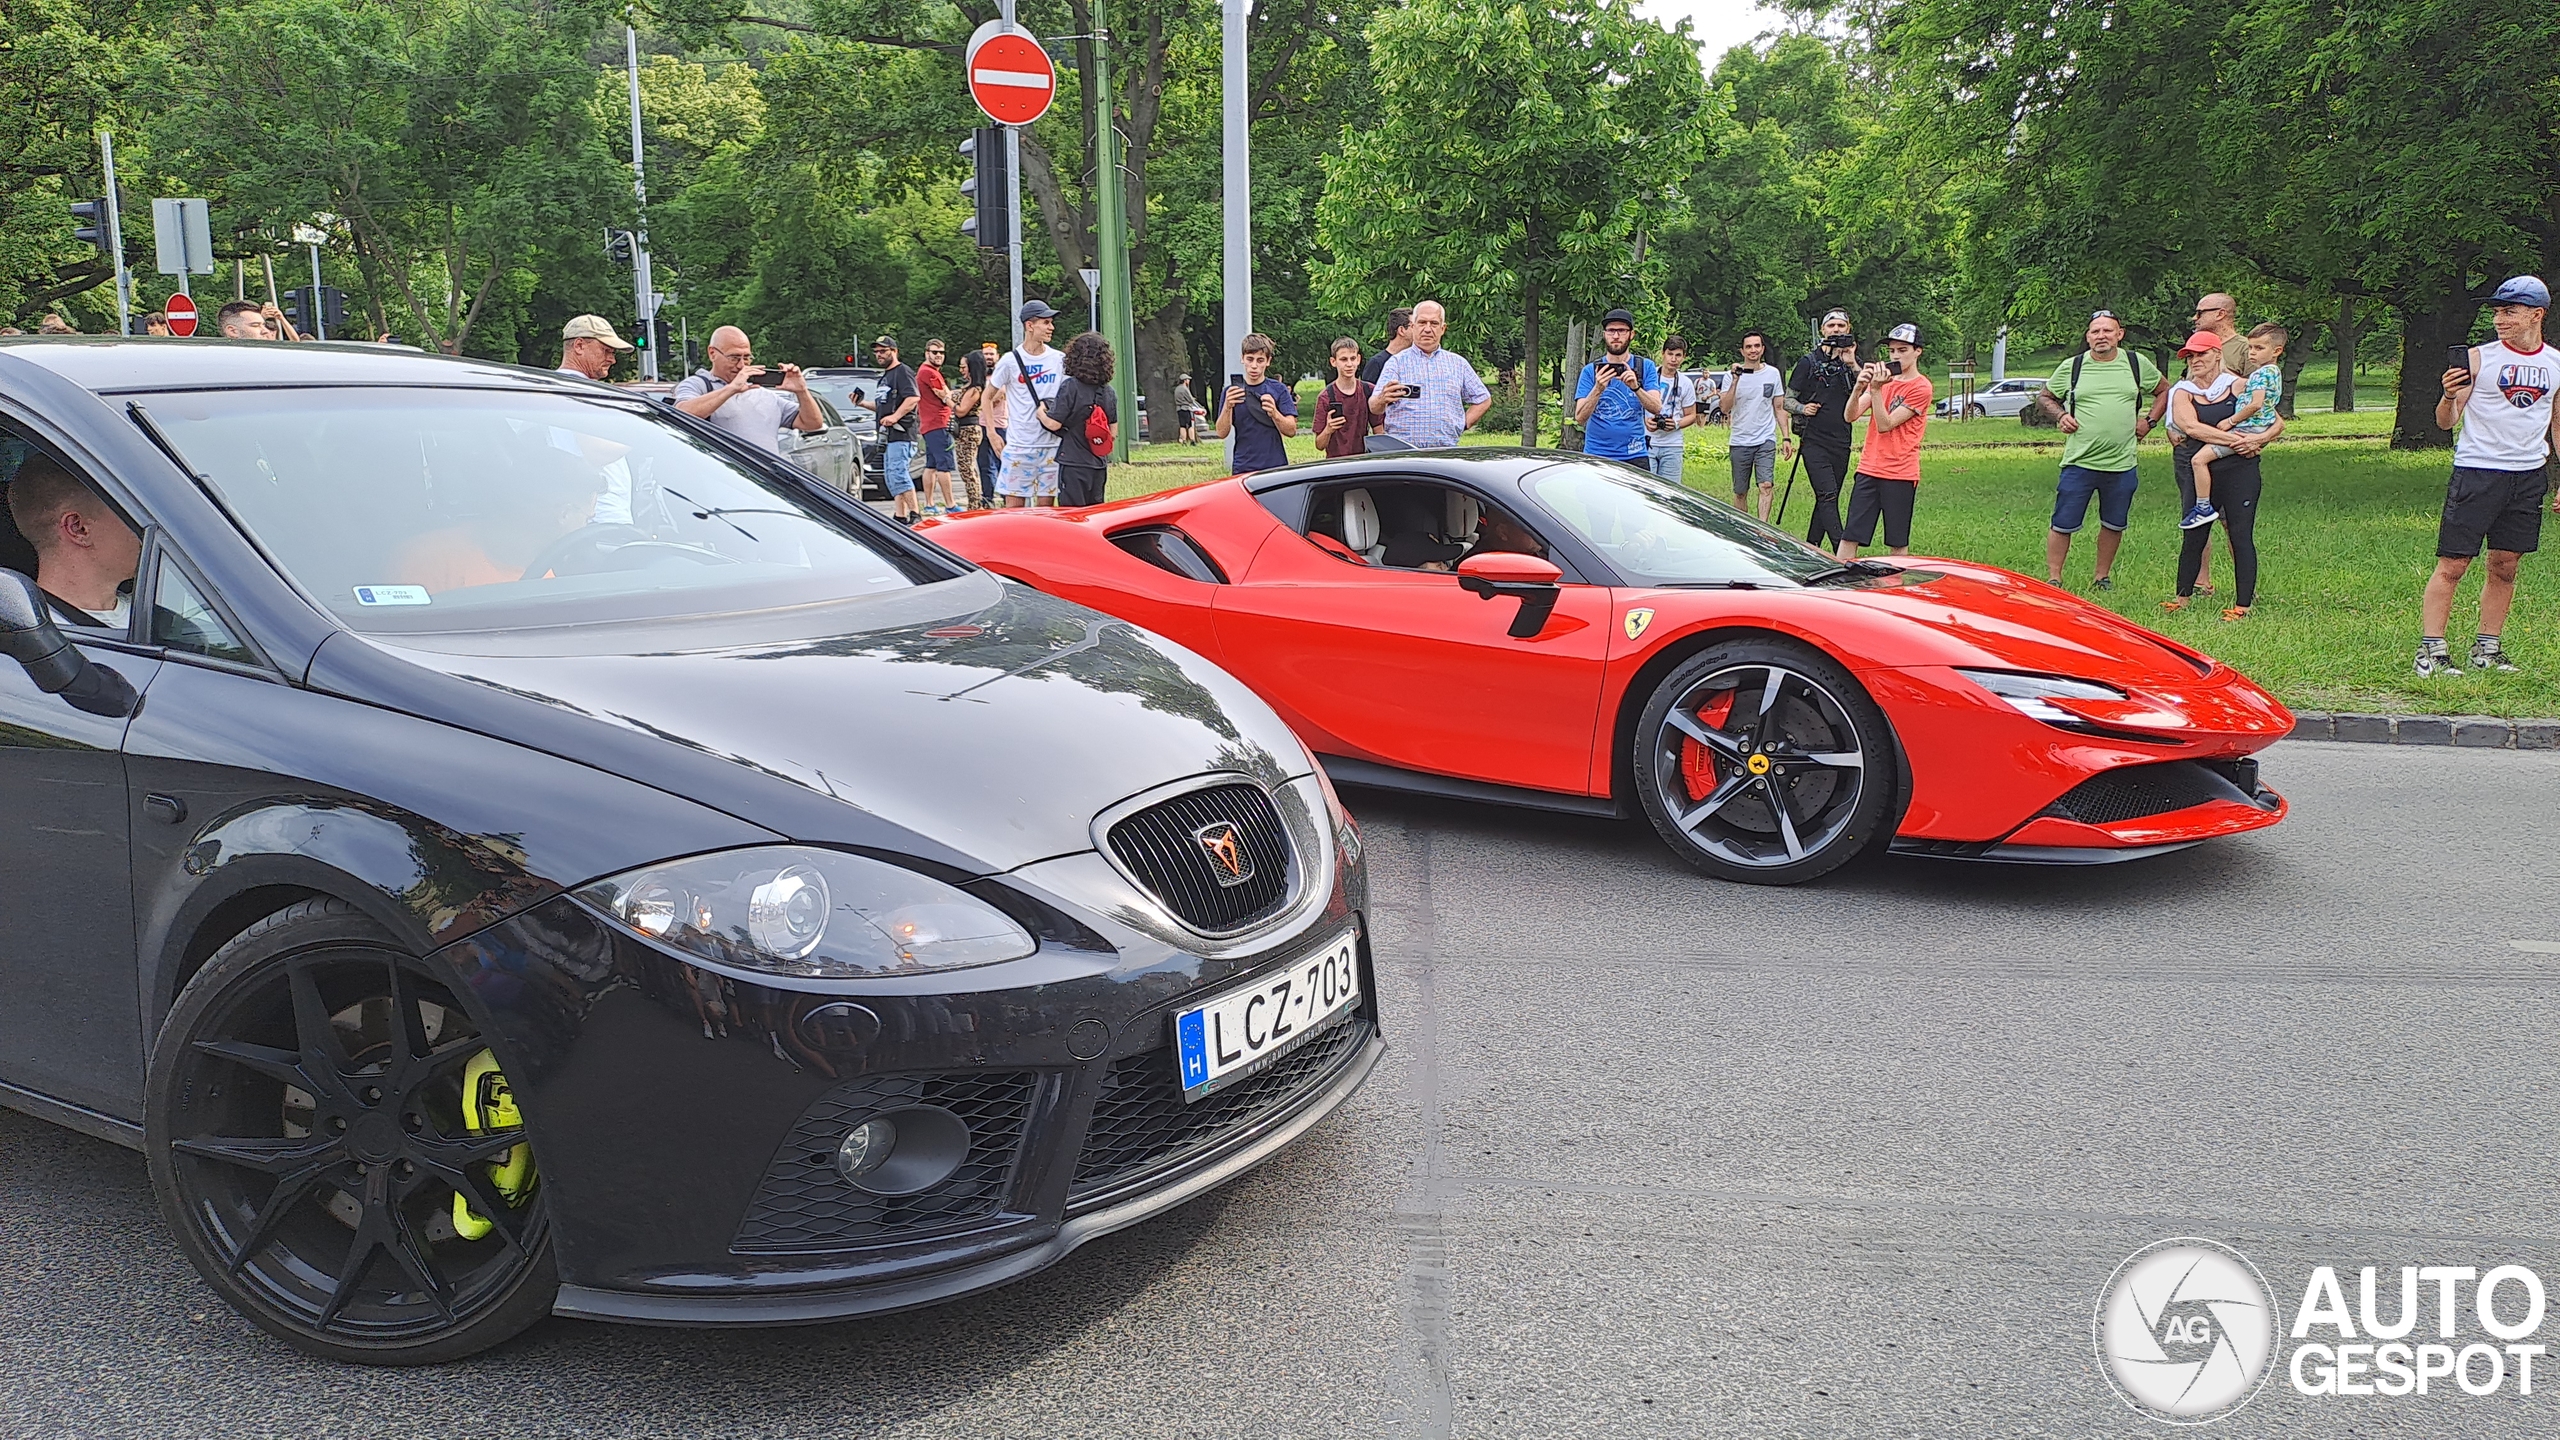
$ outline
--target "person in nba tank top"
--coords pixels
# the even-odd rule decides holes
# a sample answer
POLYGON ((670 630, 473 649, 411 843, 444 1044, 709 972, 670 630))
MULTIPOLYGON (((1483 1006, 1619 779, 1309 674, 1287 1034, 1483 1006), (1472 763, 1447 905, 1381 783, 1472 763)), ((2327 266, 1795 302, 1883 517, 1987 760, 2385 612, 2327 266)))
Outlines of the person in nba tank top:
POLYGON ((2560 415, 2555 415, 2554 390, 2560 383, 2560 353, 2544 343, 2543 330, 2551 293, 2539 277, 2521 276, 2504 281, 2490 297, 2497 340, 2468 350, 2469 365, 2446 369, 2434 419, 2455 432, 2455 454, 2439 531, 2438 562, 2423 595, 2421 639, 2414 667, 2419 678, 2462 675, 2446 640, 2456 589, 2485 544, 2489 561, 2468 668, 2479 673, 2513 673, 2518 669, 2503 649, 2501 637, 2523 555, 2537 550, 2547 486, 2546 465, 2560 445, 2560 415))

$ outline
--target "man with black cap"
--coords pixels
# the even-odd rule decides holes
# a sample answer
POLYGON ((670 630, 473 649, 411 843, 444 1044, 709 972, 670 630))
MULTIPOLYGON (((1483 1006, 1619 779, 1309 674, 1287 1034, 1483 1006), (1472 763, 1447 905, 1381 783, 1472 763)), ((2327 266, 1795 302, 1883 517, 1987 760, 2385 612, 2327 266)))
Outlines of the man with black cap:
POLYGON ((884 372, 880 385, 872 397, 861 402, 876 414, 878 436, 884 445, 883 464, 884 483, 891 494, 894 520, 912 525, 920 510, 912 464, 917 432, 916 414, 920 401, 915 370, 900 362, 895 338, 882 334, 872 346, 874 364, 884 372))
POLYGON ((1844 536, 1838 500, 1848 473, 1852 437, 1846 407, 1857 377, 1857 354, 1850 316, 1842 309, 1832 309, 1821 319, 1821 341, 1795 365, 1789 381, 1789 413, 1799 418, 1795 429, 1802 466, 1815 496, 1806 540, 1827 549, 1844 536))
POLYGON ((1861 368, 1843 413, 1847 423, 1866 415, 1869 423, 1865 446, 1860 455, 1847 517, 1837 553, 1841 562, 1854 561, 1861 546, 1872 543, 1879 518, 1883 521, 1885 543, 1895 556, 1910 553, 1910 531, 1920 473, 1919 452, 1934 397, 1932 384, 1920 370, 1921 336, 1913 324, 1893 326, 1887 337, 1888 359, 1861 368))
POLYGON ((1623 308, 1609 310, 1600 325, 1604 352, 1584 367, 1578 379, 1574 422, 1584 428, 1584 453, 1649 468, 1650 448, 1648 418, 1659 414, 1663 404, 1660 374, 1650 360, 1631 353, 1635 317, 1623 308))
POLYGON ((2446 636, 2456 589, 2485 543, 2489 564, 2468 668, 2479 673, 2514 673, 2518 668, 2503 651, 2501 637, 2523 555, 2538 549, 2549 461, 2560 448, 2560 411, 2554 404, 2555 387, 2560 387, 2560 353, 2544 342, 2543 329, 2550 303, 2549 287, 2538 277, 2523 275, 2504 281, 2489 297, 2497 341, 2469 349, 2467 366, 2445 370, 2434 420, 2455 433, 2453 465, 2440 523, 2437 563, 2423 594, 2422 633, 2414 668, 2418 677, 2459 676, 2446 636))
POLYGON ((990 396, 1003 395, 1006 408, 1001 472, 996 486, 1000 505, 1007 508, 1057 504, 1060 480, 1057 462, 1060 435, 1040 424, 1040 405, 1056 392, 1064 378, 1063 355, 1048 346, 1057 312, 1043 300, 1027 301, 1019 313, 1025 341, 999 359, 987 382, 990 396))

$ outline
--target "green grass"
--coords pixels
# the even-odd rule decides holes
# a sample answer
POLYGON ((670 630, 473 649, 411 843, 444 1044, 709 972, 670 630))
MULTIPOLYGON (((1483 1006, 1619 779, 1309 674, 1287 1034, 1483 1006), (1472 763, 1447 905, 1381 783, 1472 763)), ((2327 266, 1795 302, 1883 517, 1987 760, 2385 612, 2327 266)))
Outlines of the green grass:
MULTIPOLYGON (((2300 709, 2560 717, 2560 572, 2540 557, 2528 557, 2505 642, 2524 674, 2420 683, 2410 671, 2421 589, 2433 564, 2434 537, 2449 461, 2447 453, 2395 454, 2381 441, 2323 440, 2304 433, 2388 418, 2321 411, 2268 453, 2259 523, 2260 586, 2251 616, 2232 624, 2218 618, 2231 593, 2227 554, 2217 538, 2214 594, 2175 614, 2157 608, 2174 590, 2176 492, 2166 445, 2155 439, 2140 450, 2142 481, 2110 593, 2088 591, 2096 526, 2094 507, 2074 549, 2065 582, 2091 599, 2236 666, 2300 709)), ((2014 421, 1978 421, 1969 426, 1933 426, 1915 524, 1915 551, 1983 561, 2040 577, 2059 454, 2055 449, 1964 446, 1936 431, 2014 432, 2014 421)), ((1138 462, 1113 469, 1110 493, 1117 499, 1218 477, 1217 447, 1144 446, 1138 462)), ((1686 471, 1694 489, 1725 492, 1725 432, 1711 427, 1692 434, 1686 471)), ((2476 565, 2457 602, 2451 639, 2460 652, 2472 633, 2481 568, 2476 565)), ((1786 515, 1799 534, 1810 493, 1800 482, 1786 515)), ((1513 444, 1517 437, 1469 436, 1469 443, 1513 444)), ((1304 437, 1290 442, 1293 458, 1314 453, 1304 437)))

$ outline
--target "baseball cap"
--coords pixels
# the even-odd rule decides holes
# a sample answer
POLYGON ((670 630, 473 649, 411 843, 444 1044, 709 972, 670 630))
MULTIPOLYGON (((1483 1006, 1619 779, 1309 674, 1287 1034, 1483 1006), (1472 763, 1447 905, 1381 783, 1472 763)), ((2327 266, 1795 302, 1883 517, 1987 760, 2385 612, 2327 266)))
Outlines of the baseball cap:
POLYGON ((873 343, 873 349, 882 348, 897 349, 897 343, 893 337, 886 335, 880 335, 873 343))
POLYGON ((1616 308, 1608 311, 1601 322, 1603 327, 1613 324, 1624 324, 1633 329, 1635 320, 1631 312, 1623 308, 1616 308))
POLYGON ((2209 352, 2220 352, 2224 344, 2223 338, 2214 332, 2205 330, 2196 330, 2176 354, 2182 357, 2209 352))
POLYGON ((600 341, 617 350, 632 350, 634 346, 620 337, 608 320, 596 315, 587 314, 574 317, 565 324, 562 333, 562 340, 592 339, 600 341))
POLYGON ((2490 305, 2512 304, 2548 308, 2550 304, 2550 292, 2548 286, 2536 276, 2522 275, 2505 280, 2489 298, 2490 305))
POLYGON ((1915 347, 1922 347, 1922 341, 1916 325, 1906 323, 1894 327, 1889 330, 1886 337, 1888 343, 1898 342, 1908 344, 1915 347))
POLYGON ((1025 322, 1046 318, 1053 318, 1059 313, 1045 301, 1035 299, 1027 302, 1021 307, 1018 318, 1025 322))

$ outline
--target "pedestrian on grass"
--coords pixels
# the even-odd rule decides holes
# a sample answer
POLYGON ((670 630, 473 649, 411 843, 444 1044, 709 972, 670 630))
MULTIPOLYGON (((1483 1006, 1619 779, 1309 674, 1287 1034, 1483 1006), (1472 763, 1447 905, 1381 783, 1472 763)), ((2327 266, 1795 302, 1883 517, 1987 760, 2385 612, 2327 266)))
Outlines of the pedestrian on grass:
POLYGON ((1774 365, 1765 362, 1769 347, 1765 331, 1746 331, 1741 341, 1740 360, 1731 367, 1722 388, 1729 425, 1728 450, 1735 507, 1748 510, 1752 490, 1756 484, 1756 513, 1765 524, 1771 517, 1777 463, 1794 445, 1791 418, 1784 407, 1785 385, 1774 365))
POLYGON ((2456 589, 2485 543, 2489 561, 2468 668, 2482 673, 2514 673, 2501 641, 2523 555, 2537 550, 2548 466, 2560 446, 2560 409, 2554 409, 2554 389, 2560 382, 2560 355, 2543 341, 2551 293, 2544 281, 2529 275, 2508 279, 2490 297, 2497 340, 2468 350, 2469 367, 2444 372, 2435 423, 2456 433, 2453 466, 2440 521, 2437 564, 2425 588, 2416 672, 2419 677, 2458 676, 2446 638, 2456 589))
POLYGON ((1410 348, 1413 342, 1411 325, 1414 309, 1406 307, 1399 307, 1389 311, 1386 318, 1389 334, 1385 347, 1364 359, 1357 376, 1375 391, 1380 381, 1385 366, 1392 357, 1410 348))
POLYGON ((1577 380, 1573 423, 1584 428, 1583 453, 1646 467, 1650 461, 1649 421, 1660 413, 1664 404, 1660 373, 1651 360, 1632 354, 1633 315, 1625 309, 1613 309, 1605 315, 1601 325, 1602 353, 1584 366, 1577 380))
POLYGON ((2065 437, 2055 503, 2046 544, 2048 582, 2060 588, 2074 535, 2085 524, 2091 499, 2097 501, 2100 529, 2095 548, 2094 590, 2113 589, 2112 574, 2138 486, 2137 442, 2153 428, 2153 415, 2168 404, 2169 376, 2123 345, 2124 326, 2110 310, 2095 311, 2085 334, 2087 349, 2059 365, 2034 402, 2052 416, 2065 437))
MULTIPOLYGON (((2278 325, 2262 324, 2252 329, 2244 341, 2248 369, 2232 373, 2239 392, 2237 409, 2225 428, 2270 443, 2282 434, 2283 420, 2277 409, 2284 393, 2280 362, 2290 334, 2278 325)), ((2210 465, 2233 453, 2225 446, 2207 444, 2199 447, 2186 478, 2192 497, 2180 520, 2181 529, 2197 529, 2220 518, 2213 503, 2210 465)))
POLYGON ((1019 312, 1024 344, 1002 355, 989 375, 987 408, 991 410, 996 396, 1003 396, 1005 421, 1001 452, 1003 464, 997 487, 1000 503, 1008 508, 1057 505, 1060 497, 1059 438, 1040 423, 1040 408, 1064 382, 1063 355, 1047 343, 1054 332, 1056 311, 1046 301, 1029 300, 1019 312))
POLYGON ((982 414, 987 395, 986 378, 992 364, 981 351, 972 349, 962 354, 962 385, 953 397, 950 435, 957 476, 954 487, 969 509, 984 509, 987 486, 980 460, 983 445, 982 414))
POLYGON ((1797 363, 1789 379, 1790 413, 1799 419, 1795 427, 1802 467, 1814 494, 1806 541, 1823 549, 1838 545, 1844 534, 1839 501, 1848 474, 1852 435, 1846 406, 1860 374, 1851 318, 1845 310, 1833 309, 1822 318, 1818 345, 1797 363))
POLYGON ((1698 380, 1685 373, 1687 350, 1685 339, 1677 334, 1668 334, 1661 345, 1657 367, 1662 389, 1662 411, 1648 418, 1646 430, 1648 446, 1646 462, 1653 475, 1681 485, 1688 429, 1700 420, 1698 380))
POLYGON ((1191 376, 1185 372, 1178 379, 1173 398, 1177 422, 1177 429, 1179 442, 1186 445, 1197 443, 1198 406, 1191 384, 1191 376))
POLYGON ((1887 332, 1887 359, 1862 368, 1844 411, 1847 421, 1868 417, 1866 442, 1859 459, 1838 556, 1843 563, 1855 560, 1861 547, 1872 542, 1879 517, 1883 522, 1885 544, 1896 557, 1910 554, 1910 532, 1920 474, 1920 449, 1934 396, 1933 387, 1920 367, 1922 345, 1916 326, 1904 323, 1887 332))
POLYGON ((739 327, 723 325, 714 331, 705 349, 710 368, 695 372, 677 385, 671 397, 675 407, 775 456, 780 456, 779 431, 788 428, 812 434, 824 430, 824 416, 796 365, 780 365, 778 381, 763 381, 768 368, 754 363, 751 340, 739 327))
MULTIPOLYGON (((979 469, 985 493, 992 507, 998 502, 997 485, 1001 475, 1001 459, 1009 411, 1003 396, 990 385, 982 396, 979 406, 981 445, 979 456, 979 469)), ((984 371, 991 377, 1000 357, 1000 348, 994 341, 982 341, 979 351, 984 371)))
POLYGON ((1384 417, 1383 432, 1413 448, 1455 447, 1463 433, 1481 421, 1493 398, 1472 364, 1441 345, 1447 326, 1446 309, 1434 299, 1414 305, 1409 318, 1410 348, 1392 352, 1372 390, 1371 411, 1384 417))
POLYGON ((883 444, 883 478, 892 500, 892 518, 907 525, 922 515, 913 466, 917 427, 916 413, 920 402, 916 371, 900 362, 895 339, 882 334, 872 346, 874 365, 884 371, 877 391, 862 403, 877 416, 877 433, 883 444))
POLYGON ((562 358, 558 368, 561 373, 601 382, 610 374, 620 354, 632 351, 634 346, 620 337, 608 320, 596 315, 579 315, 566 322, 562 332, 562 358))
MULTIPOLYGON (((2189 375, 2172 386, 2170 400, 2173 431, 2180 437, 2172 455, 2178 476, 2187 478, 2197 453, 2207 444, 2226 446, 2233 453, 2212 465, 2212 483, 2218 499, 2219 522, 2229 540, 2234 582, 2233 605, 2223 610, 2222 619, 2234 622, 2246 616, 2254 601, 2258 564, 2253 528, 2261 485, 2258 454, 2264 439, 2225 428, 2239 406, 2235 378, 2223 369, 2223 337, 2200 327, 2179 351, 2189 375)), ((2208 588, 2200 584, 2211 530, 2209 525, 2183 531, 2175 596, 2161 605, 2165 611, 2186 609, 2194 595, 2208 588)))
POLYGON ((1087 332, 1074 338, 1064 350, 1065 378, 1045 402, 1039 416, 1040 423, 1058 438, 1059 505, 1078 507, 1102 504, 1106 496, 1108 468, 1115 447, 1107 441, 1095 444, 1093 416, 1098 411, 1104 426, 1117 426, 1118 401, 1112 384, 1114 354, 1106 339, 1097 332, 1087 332))
POLYGON ((959 511, 958 497, 953 494, 955 474, 952 429, 954 391, 948 385, 942 370, 948 352, 944 340, 932 339, 926 342, 923 365, 915 371, 917 411, 924 457, 923 473, 925 513, 936 516, 959 511))
POLYGON ((1360 345, 1354 337, 1344 336, 1333 342, 1330 354, 1337 376, 1319 392, 1314 411, 1316 445, 1329 457, 1344 458, 1365 453, 1366 437, 1376 430, 1378 422, 1369 405, 1373 387, 1358 377, 1363 360, 1360 345))
POLYGON ((1276 351, 1271 337, 1257 332, 1246 335, 1241 346, 1242 374, 1232 377, 1212 433, 1223 439, 1234 436, 1230 464, 1233 474, 1244 475, 1288 465, 1284 439, 1298 432, 1297 403, 1292 387, 1268 375, 1276 351))

